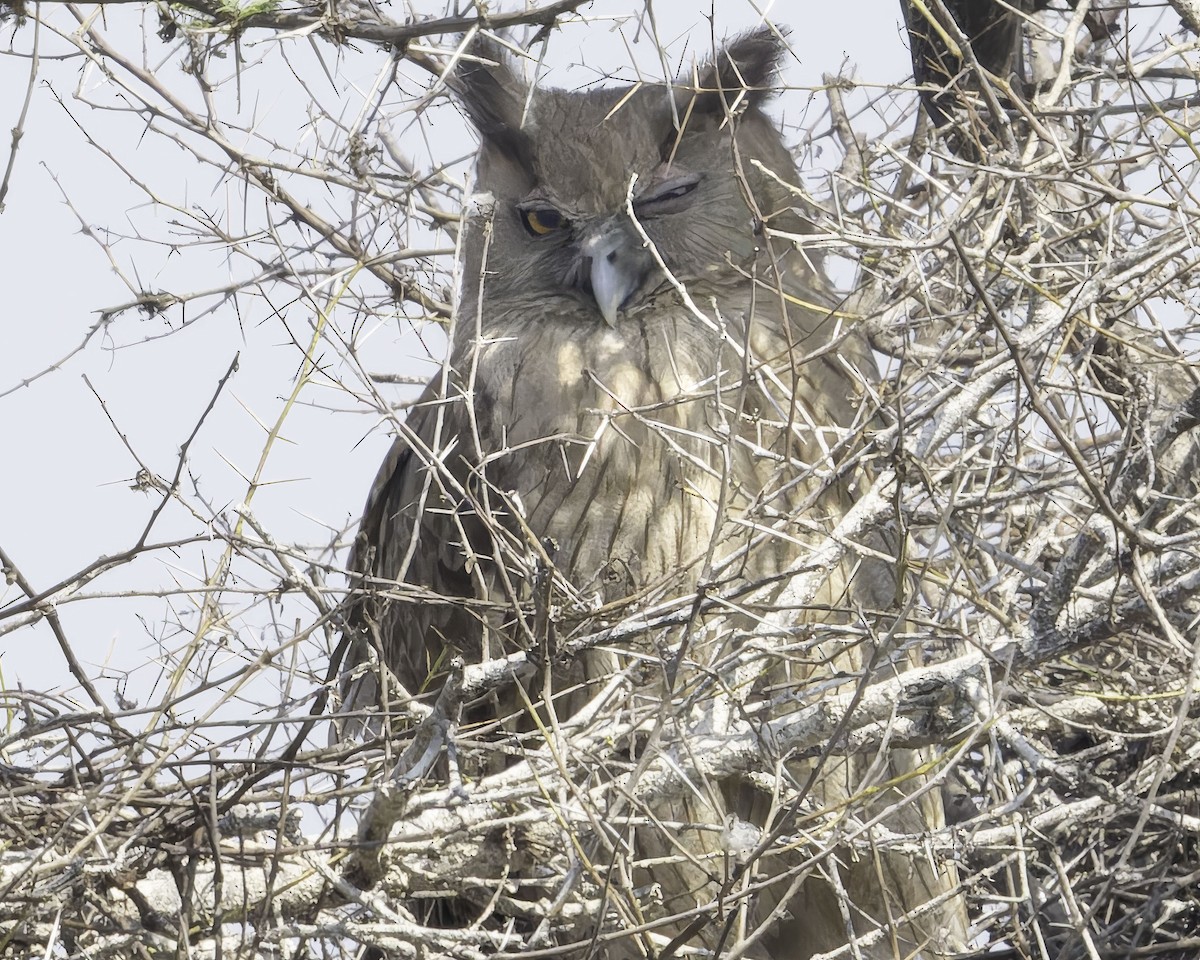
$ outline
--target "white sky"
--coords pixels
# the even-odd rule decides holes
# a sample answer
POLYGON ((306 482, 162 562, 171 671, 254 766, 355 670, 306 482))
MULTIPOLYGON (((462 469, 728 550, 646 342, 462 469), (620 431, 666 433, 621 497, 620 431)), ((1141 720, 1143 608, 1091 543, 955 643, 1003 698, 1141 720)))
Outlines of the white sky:
MULTIPOLYGON (((172 477, 179 446, 187 438, 236 352, 240 369, 191 447, 190 466, 216 509, 240 502, 263 445, 262 423, 274 423, 293 384, 308 321, 298 306, 281 318, 260 302, 217 310, 182 329, 180 307, 157 319, 126 312, 59 368, 16 390, 73 350, 103 310, 132 298, 98 243, 84 235, 67 199, 96 234, 138 232, 161 242, 116 242, 111 249, 121 272, 148 288, 181 291, 213 288, 246 271, 209 249, 170 245, 174 213, 150 203, 130 178, 142 179, 166 203, 220 211, 240 202, 236 191, 157 135, 145 135, 141 119, 90 108, 79 97, 112 98, 108 79, 44 30, 38 38, 42 57, 0 229, 0 276, 6 296, 0 364, 0 421, 5 425, 0 485, 0 543, 37 590, 59 582, 103 555, 118 554, 134 543, 159 498, 129 488, 138 467, 83 378, 88 377, 130 446, 161 476, 172 477), (87 142, 82 126, 128 168, 121 170, 87 142)), ((390 442, 372 412, 349 397, 318 388, 305 393, 270 461, 253 509, 277 540, 321 544, 356 518, 369 483, 390 442)), ((902 83, 909 71, 898 0, 844 0, 838 4, 783 0, 768 5, 773 21, 790 25, 797 60, 784 76, 792 87, 814 87, 826 71, 876 84, 902 83)), ((362 44, 355 54, 315 42, 332 83, 305 38, 284 43, 293 71, 285 68, 276 41, 260 33, 247 35, 243 56, 267 61, 241 72, 242 113, 287 137, 302 129, 311 91, 353 118, 388 54, 362 44)), ((64 604, 59 610, 74 648, 90 674, 110 676, 158 655, 152 637, 173 614, 164 598, 134 598, 64 604)), ((643 0, 598 0, 580 11, 596 22, 566 27, 549 45, 550 82, 570 86, 637 60, 648 77, 662 77, 654 44, 634 28, 643 0)), ((0 635, 0 680, 5 687, 70 690, 73 686, 49 629, 42 625, 0 635)), ((148 64, 174 88, 192 91, 168 45, 157 38, 155 15, 124 5, 104 14, 107 34, 136 62, 148 64)), ((7 160, 8 130, 17 124, 30 76, 28 52, 35 37, 32 23, 16 30, 9 20, 0 43, 0 173, 7 160)), ((220 546, 170 562, 161 554, 101 578, 88 592, 114 592, 201 581, 220 546)), ((674 57, 710 49, 709 3, 653 0, 658 29, 674 57)), ((413 359, 420 346, 392 325, 383 324, 370 340, 371 370, 429 371, 413 359)), ((445 161, 469 151, 471 141, 458 114, 447 110, 434 126, 430 153, 445 161)), ((718 38, 761 21, 752 2, 724 0, 715 19, 718 38)), ((152 540, 201 532, 200 522, 170 507, 152 540)), ((785 119, 802 117, 810 102, 804 89, 792 89, 775 108, 785 119)), ((42 12, 65 32, 75 28, 65 9, 42 5, 42 12)), ((440 3, 412 0, 415 11, 436 16, 445 13, 440 3)), ((0 596, 0 604, 19 600, 21 592, 11 584, 0 596)), ((116 679, 100 681, 101 694, 111 698, 116 679)), ((239 642, 253 646, 253 632, 243 625, 239 642)))

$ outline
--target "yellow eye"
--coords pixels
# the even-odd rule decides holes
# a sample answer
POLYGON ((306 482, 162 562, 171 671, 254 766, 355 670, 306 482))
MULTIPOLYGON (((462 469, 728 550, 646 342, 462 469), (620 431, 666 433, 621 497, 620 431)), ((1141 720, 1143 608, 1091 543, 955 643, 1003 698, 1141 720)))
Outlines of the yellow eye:
POLYGON ((568 226, 570 221, 554 208, 550 207, 538 207, 522 211, 522 219, 527 230, 531 235, 544 236, 568 226))

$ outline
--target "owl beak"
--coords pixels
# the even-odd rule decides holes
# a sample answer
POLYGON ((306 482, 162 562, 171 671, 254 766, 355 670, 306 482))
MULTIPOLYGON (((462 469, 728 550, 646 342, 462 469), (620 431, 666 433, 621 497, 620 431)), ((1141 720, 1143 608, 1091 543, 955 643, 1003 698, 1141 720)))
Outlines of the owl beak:
POLYGON ((649 258, 642 246, 622 227, 611 225, 608 229, 584 242, 583 251, 590 265, 590 292, 609 327, 616 327, 619 311, 626 306, 641 286, 649 267, 649 258))

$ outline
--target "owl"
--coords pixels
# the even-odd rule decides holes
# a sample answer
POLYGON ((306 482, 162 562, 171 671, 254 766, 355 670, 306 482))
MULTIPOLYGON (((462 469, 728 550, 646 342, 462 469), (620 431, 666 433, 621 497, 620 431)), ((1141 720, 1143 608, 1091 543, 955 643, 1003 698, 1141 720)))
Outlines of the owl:
MULTIPOLYGON (((810 241, 815 230, 796 194, 796 165, 764 106, 785 47, 779 32, 765 28, 737 37, 674 83, 561 90, 527 84, 497 41, 469 44, 449 83, 480 139, 473 210, 465 226, 449 361, 409 412, 371 489, 350 562, 361 588, 352 609, 343 712, 403 715, 406 702, 437 695, 452 656, 475 662, 535 650, 544 666, 537 681, 468 706, 460 731, 476 745, 493 742, 499 761, 563 727, 601 732, 614 716, 625 719, 625 759, 686 747, 689 732, 816 699, 867 670, 895 670, 905 655, 889 647, 887 610, 897 592, 888 532, 849 549, 816 596, 799 605, 784 599, 789 578, 827 537, 852 503, 874 363, 866 342, 843 322, 810 241), (575 639, 666 612, 668 625, 563 654, 575 639)), ((804 958, 857 940, 860 956, 941 955, 963 947, 963 923, 952 871, 922 858, 866 850, 836 840, 847 808, 910 834, 942 825, 934 793, 920 787, 913 756, 797 758, 773 755, 765 742, 762 775, 693 785, 689 798, 623 814, 616 848, 582 835, 563 845, 593 854, 593 948, 612 958, 657 955, 668 943, 773 958, 804 958), (769 840, 732 886, 728 837, 733 827, 769 840)), ((463 769, 467 782, 486 773, 487 764, 463 769)))

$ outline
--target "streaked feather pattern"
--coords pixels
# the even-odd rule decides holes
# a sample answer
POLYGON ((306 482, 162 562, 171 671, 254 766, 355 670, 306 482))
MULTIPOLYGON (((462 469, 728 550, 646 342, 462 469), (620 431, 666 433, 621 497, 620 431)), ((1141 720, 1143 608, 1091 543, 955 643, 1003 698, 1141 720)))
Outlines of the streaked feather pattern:
MULTIPOLYGON (((698 70, 699 82, 574 92, 526 89, 493 44, 477 43, 453 86, 480 134, 479 184, 495 205, 468 227, 463 286, 446 378, 435 378, 411 413, 371 489, 351 565, 373 587, 354 612, 355 643, 344 694, 350 711, 437 691, 439 665, 448 653, 479 660, 545 641, 528 611, 541 590, 566 614, 558 629, 595 629, 587 613, 601 608, 606 617, 705 588, 731 588, 776 576, 826 537, 853 500, 856 479, 844 465, 864 424, 864 385, 877 376, 866 343, 842 325, 807 253, 764 231, 764 225, 800 236, 810 229, 787 191, 750 161, 759 161, 786 183, 798 176, 778 133, 760 108, 782 50, 778 36, 763 30, 738 38, 698 70), (614 323, 592 294, 598 282, 629 286, 614 323), (521 223, 530 208, 553 211, 538 222, 568 224, 540 235, 521 223), (361 668, 377 660, 400 684, 382 694, 378 671, 361 668), (613 250, 607 268, 587 253, 613 250)), ((873 657, 871 623, 895 598, 895 576, 887 563, 850 554, 784 638, 769 636, 750 676, 723 677, 720 665, 748 641, 771 605, 771 592, 636 646, 592 649, 550 678, 556 716, 570 718, 612 674, 634 662, 656 665, 622 708, 658 717, 661 744, 698 717, 748 709, 773 697, 803 698, 860 674, 873 657), (682 641, 687 656, 669 688, 668 663, 682 641)), ((844 864, 834 884, 821 879, 842 856, 808 864, 803 844, 765 857, 759 872, 772 881, 741 913, 747 930, 728 934, 717 916, 692 931, 686 917, 658 928, 658 947, 687 930, 694 945, 732 948, 783 899, 787 907, 747 955, 798 958, 831 949, 952 887, 954 874, 895 854, 844 864)), ((613 874, 609 903, 625 919, 683 914, 711 903, 726 869, 720 832, 732 816, 774 830, 782 810, 750 783, 699 784, 693 798, 649 811, 634 845, 643 867, 613 874), (639 902, 633 890, 657 885, 656 908, 639 902)), ((921 759, 895 754, 878 762, 831 757, 812 779, 809 805, 834 810, 859 791, 906 773, 921 759)), ((863 956, 883 957, 921 945, 931 957, 963 946, 962 907, 954 899, 921 923, 897 925, 863 956)), ((902 790, 886 789, 864 812, 901 802, 886 823, 895 830, 916 832, 942 823, 935 795, 907 804, 902 790)), ((521 728, 522 697, 477 704, 472 716, 521 728)), ((608 957, 642 956, 650 942, 638 936, 607 948, 608 957)), ((781 767, 794 785, 810 779, 812 760, 781 767)), ((886 554, 895 537, 882 530, 867 547, 886 554)), ((895 669, 899 659, 881 650, 879 670, 895 669)), ((800 837, 805 826, 792 817, 782 828, 800 837)))

